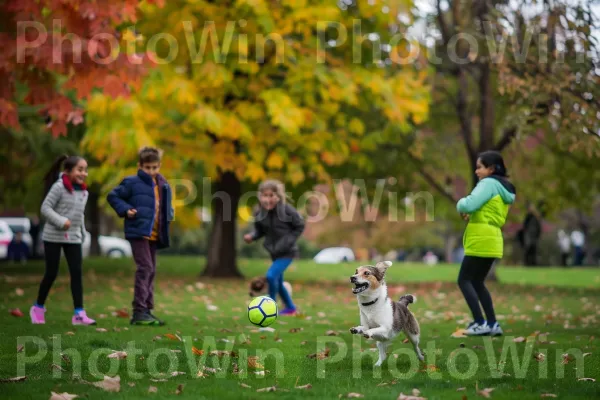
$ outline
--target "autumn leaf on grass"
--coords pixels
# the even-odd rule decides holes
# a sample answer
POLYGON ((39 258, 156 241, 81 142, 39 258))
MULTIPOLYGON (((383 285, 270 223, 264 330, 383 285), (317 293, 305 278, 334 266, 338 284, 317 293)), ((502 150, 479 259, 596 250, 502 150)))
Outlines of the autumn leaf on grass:
POLYGON ((114 351, 114 352, 108 355, 107 357, 113 359, 123 359, 127 358, 127 353, 124 351, 114 351))
POLYGON ((24 349, 24 345, 18 345, 17 348, 17 353, 19 353, 23 351, 24 349))
POLYGON ((338 336, 338 333, 336 331, 332 330, 328 330, 325 334, 327 335, 325 336, 338 336))
POLYGON ((355 393, 351 392, 346 395, 346 398, 361 398, 365 396, 359 393, 355 393))
POLYGON ((563 354, 562 355, 562 364, 568 364, 571 360, 572 362, 573 358, 570 354, 566 353, 565 353, 563 354))
POLYGON ((457 388, 456 391, 464 391, 467 389, 464 387, 459 387, 461 388, 457 388))
POLYGON ((204 354, 204 350, 201 350, 197 348, 194 345, 192 348, 193 354, 197 355, 198 356, 202 356, 204 354))
POLYGON ((330 350, 331 349, 327 348, 322 352, 318 353, 315 353, 307 355, 307 358, 320 360, 329 357, 330 350))
POLYGON ((463 338, 467 337, 466 334, 466 330, 461 328, 458 328, 456 331, 451 334, 451 337, 456 338, 463 338))
POLYGON ((267 387, 259 389, 257 389, 257 392, 274 392, 276 391, 276 387, 274 386, 270 387, 267 387))
POLYGON ((59 393, 51 392, 51 395, 50 400, 71 400, 78 397, 78 396, 74 394, 70 394, 66 392, 62 393, 59 393))
POLYGON ((289 331, 289 333, 296 333, 304 330, 302 329, 304 328, 291 328, 289 331))
POLYGON ((311 389, 312 387, 312 386, 310 383, 305 385, 299 386, 294 387, 297 389, 311 389))
POLYGON ((578 381, 587 381, 596 382, 596 379, 592 378, 589 378, 585 377, 583 378, 579 378, 578 381))
POLYGON ((103 328, 97 328, 96 331, 98 332, 100 332, 104 333, 102 332, 107 332, 107 329, 103 328))
POLYGON ((258 357, 254 356, 250 357, 248 357, 248 368, 257 369, 264 369, 264 366, 259 363, 258 361, 258 357))
POLYGON ((513 342, 518 343, 524 342, 527 340, 523 337, 518 337, 513 339, 513 342))
POLYGON ((55 369, 61 371, 66 371, 62 367, 56 364, 51 364, 51 369, 55 369))
POLYGON ((177 371, 173 371, 171 374, 172 377, 175 377, 180 375, 184 375, 185 373, 186 372, 177 371))
POLYGON ((24 313, 23 315, 22 311, 18 308, 14 309, 11 309, 10 312, 11 315, 17 317, 23 317, 24 313))
POLYGON ((19 296, 23 296, 24 294, 24 290, 20 288, 16 288, 15 291, 16 295, 19 296))
POLYGON ((76 335, 75 334, 74 332, 70 331, 69 331, 65 333, 65 335, 72 336, 76 335))
POLYGON ((148 393, 157 393, 158 389, 157 387, 153 386, 149 386, 148 391, 148 393))
POLYGON ((244 383, 239 383, 240 386, 244 388, 250 388, 252 387, 244 383))
POLYGON ((214 356, 221 357, 228 356, 235 357, 236 354, 234 352, 219 350, 214 350, 209 353, 210 356, 214 356))
POLYGON ((183 393, 183 386, 184 388, 183 384, 179 384, 175 392, 176 395, 181 395, 179 394, 183 393))
POLYGON ((544 398, 548 397, 552 398, 556 398, 558 396, 555 394, 548 393, 545 393, 541 394, 541 397, 544 398))
POLYGON ((424 368, 419 371, 421 372, 436 372, 440 370, 436 365, 431 364, 429 365, 425 365, 425 367, 424 368))
POLYGON ((399 398, 398 396, 397 400, 428 400, 425 398, 413 395, 405 395, 402 393, 400 393, 399 398))
POLYGON ((123 309, 121 309, 116 311, 116 316, 120 318, 127 318, 129 317, 129 313, 125 310, 123 309))
POLYGON ((536 361, 541 362, 543 362, 545 359, 545 354, 543 353, 535 353, 533 357, 536 361))
POLYGON ((171 340, 178 341, 182 341, 181 337, 180 336, 175 334, 167 333, 168 334, 164 334, 164 336, 171 340))
POLYGON ((490 398, 491 396, 491 392, 495 389, 493 388, 487 388, 480 390, 479 391, 478 386, 476 383, 476 390, 477 394, 481 396, 486 398, 490 398))
POLYGON ((109 392, 119 392, 120 390, 120 376, 110 377, 105 375, 103 381, 93 383, 93 385, 102 389, 109 392))

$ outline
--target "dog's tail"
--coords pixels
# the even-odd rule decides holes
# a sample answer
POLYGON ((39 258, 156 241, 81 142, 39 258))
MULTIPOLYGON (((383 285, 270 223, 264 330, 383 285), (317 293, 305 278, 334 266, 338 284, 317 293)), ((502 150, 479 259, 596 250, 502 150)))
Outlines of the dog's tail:
POLYGON ((415 296, 411 294, 407 294, 400 297, 399 302, 407 306, 412 303, 416 303, 417 299, 416 296, 415 296))

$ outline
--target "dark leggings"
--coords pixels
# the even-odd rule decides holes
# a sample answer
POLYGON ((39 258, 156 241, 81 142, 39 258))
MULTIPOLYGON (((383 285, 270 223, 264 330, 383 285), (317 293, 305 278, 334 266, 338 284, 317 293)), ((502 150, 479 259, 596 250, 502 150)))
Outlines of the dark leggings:
POLYGON ((481 323, 485 320, 481 311, 480 302, 486 314, 488 324, 496 323, 496 319, 491 296, 484 284, 485 279, 491 268, 495 259, 470 256, 465 256, 462 262, 458 280, 458 284, 471 311, 475 322, 481 323))
POLYGON ((46 267, 44 276, 40 285, 37 301, 37 305, 44 305, 50 290, 57 276, 59 268, 61 252, 63 248, 69 269, 71 280, 71 290, 74 304, 74 308, 83 308, 82 268, 82 248, 81 244, 54 243, 44 241, 44 246, 46 267))

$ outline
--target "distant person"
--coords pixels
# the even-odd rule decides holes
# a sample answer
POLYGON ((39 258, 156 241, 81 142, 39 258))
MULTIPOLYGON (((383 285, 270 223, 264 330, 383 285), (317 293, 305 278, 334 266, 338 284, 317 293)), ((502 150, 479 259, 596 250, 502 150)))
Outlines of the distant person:
POLYGON ((171 189, 167 181, 159 172, 161 164, 161 157, 158 149, 150 147, 143 147, 138 154, 138 170, 136 175, 127 177, 107 195, 107 200, 118 216, 125 219, 124 226, 125 237, 130 242, 136 267, 134 286, 134 297, 132 302, 133 314, 130 325, 162 326, 166 323, 153 315, 154 303, 154 282, 156 271, 156 250, 169 247, 169 226, 174 217, 174 213, 171 202, 171 189))
POLYGON ((538 211, 532 203, 529 203, 528 210, 523 224, 522 233, 522 243, 524 251, 524 265, 529 266, 537 266, 537 247, 541 236, 542 228, 540 215, 538 211))
POLYGON ((14 236, 8 247, 7 252, 7 259, 14 262, 19 263, 25 264, 30 255, 30 250, 28 245, 23 241, 23 237, 22 232, 17 232, 14 236))
POLYGON ((561 255, 561 266, 565 267, 568 266, 568 259, 571 251, 570 246, 571 248, 571 241, 569 235, 562 229, 560 229, 557 234, 558 236, 558 243, 561 255))
POLYGON ((574 250, 574 266, 582 266, 585 258, 585 236, 582 230, 576 228, 571 234, 571 242, 573 246, 574 250))
POLYGON ((30 218, 30 231, 29 231, 32 241, 31 258, 36 259, 38 258, 39 234, 40 230, 40 221, 37 215, 30 218))
POLYGON ((425 264, 430 266, 435 265, 438 263, 439 259, 437 255, 436 255, 431 251, 427 251, 425 255, 423 257, 423 261, 425 264))
POLYGON ((63 251, 67 262, 71 279, 71 291, 73 299, 74 313, 72 320, 72 325, 96 325, 95 321, 88 317, 83 307, 82 244, 85 238, 84 215, 85 208, 88 198, 87 188, 85 183, 88 173, 88 164, 84 158, 77 156, 64 156, 58 158, 44 178, 46 195, 41 206, 41 214, 47 220, 43 230, 44 252, 46 269, 39 288, 37 301, 31 308, 30 313, 32 324, 45 324, 45 303, 51 288, 58 274, 61 256, 63 251))
POLYGON ((266 275, 269 286, 269 297, 275 301, 278 293, 286 306, 279 314, 284 315, 296 315, 296 307, 288 291, 284 285, 284 280, 283 276, 285 271, 299 253, 297 242, 304 230, 305 224, 303 219, 295 208, 286 203, 286 196, 283 184, 275 180, 266 180, 259 185, 259 193, 260 209, 255 215, 254 232, 244 235, 245 242, 250 243, 264 237, 264 247, 271 255, 272 263, 266 275))
POLYGON ((502 233, 502 228, 506 221, 510 205, 515 202, 516 190, 514 186, 508 179, 507 171, 503 158, 498 152, 490 151, 480 154, 477 160, 475 173, 480 180, 469 196, 458 200, 457 209, 468 223, 463 238, 465 255, 462 262, 458 279, 458 284, 475 320, 467 326, 466 334, 471 336, 488 335, 503 335, 502 330, 496 319, 492 298, 484 283, 485 279, 496 260, 502 258, 504 245, 502 233), (484 319, 480 306, 480 302, 485 312, 488 321, 484 319))

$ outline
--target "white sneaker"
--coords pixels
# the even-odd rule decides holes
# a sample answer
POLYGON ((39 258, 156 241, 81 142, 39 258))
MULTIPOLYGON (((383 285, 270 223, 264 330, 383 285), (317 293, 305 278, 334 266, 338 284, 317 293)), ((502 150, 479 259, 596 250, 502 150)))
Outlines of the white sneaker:
POLYGON ((498 322, 495 322, 494 325, 491 326, 490 331, 490 335, 493 336, 501 336, 503 335, 503 331, 498 322))
POLYGON ((491 330, 487 323, 485 322, 481 325, 475 322, 474 322, 470 324, 466 330, 465 334, 468 336, 479 336, 486 335, 490 334, 491 330))

